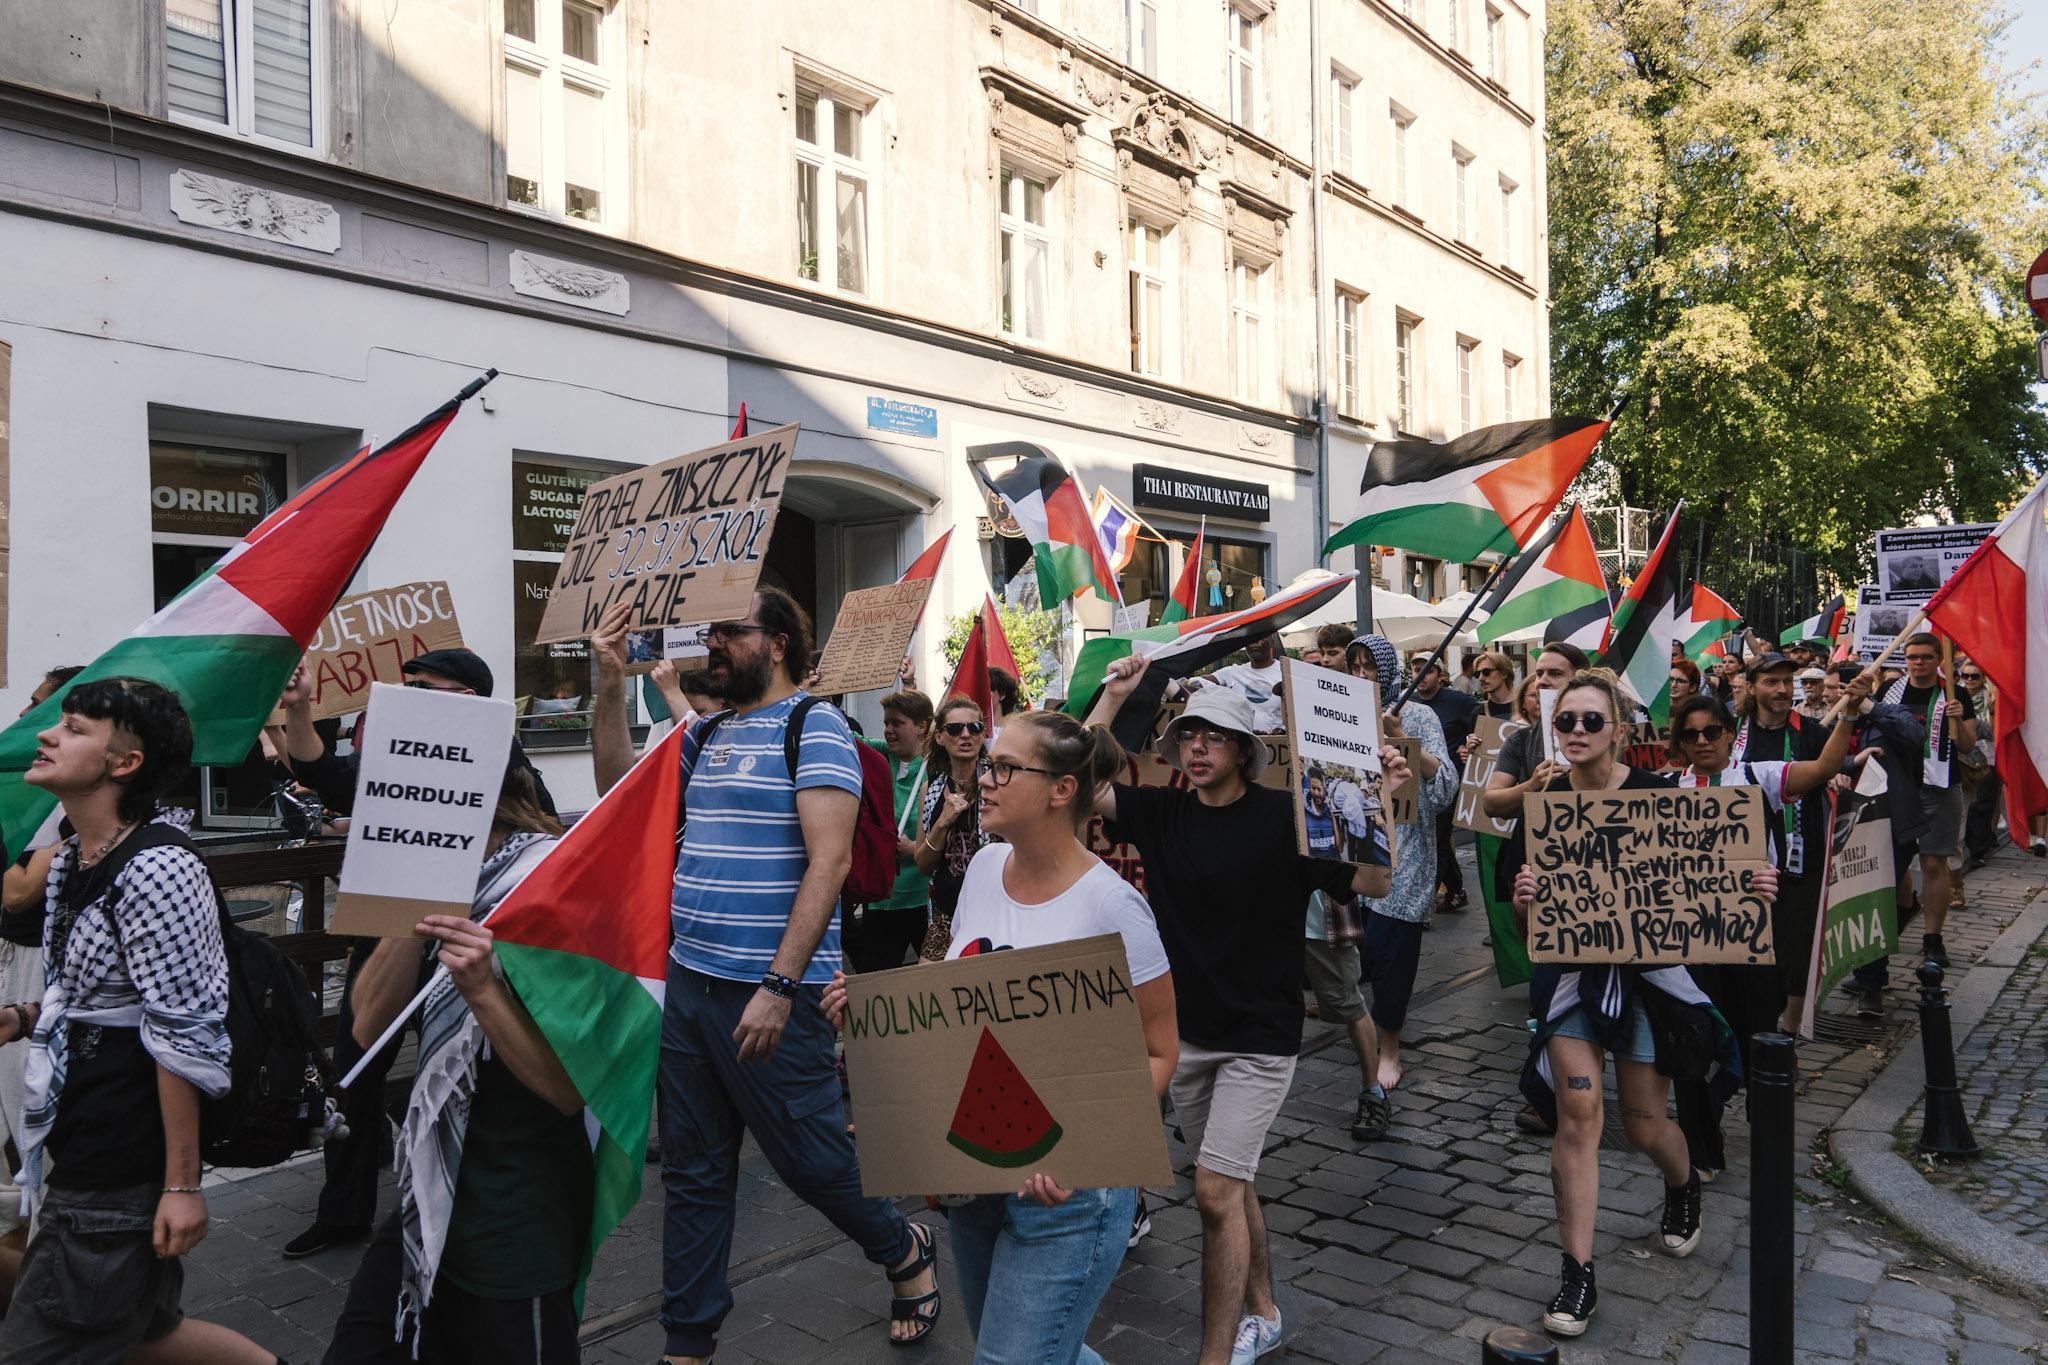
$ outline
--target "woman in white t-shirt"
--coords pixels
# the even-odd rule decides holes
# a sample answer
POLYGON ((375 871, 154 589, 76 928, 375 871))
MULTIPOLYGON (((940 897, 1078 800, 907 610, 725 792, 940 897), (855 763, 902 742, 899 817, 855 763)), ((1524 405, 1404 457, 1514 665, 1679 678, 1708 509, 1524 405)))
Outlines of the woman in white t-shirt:
MULTIPOLYGON (((998 839, 978 852, 966 871, 953 921, 949 957, 1059 943, 1111 932, 1123 938, 1156 1092, 1162 1094, 1179 1058, 1172 978, 1150 909, 1143 897, 1088 851, 1082 837, 1097 789, 1123 772, 1124 752, 1108 732, 1058 712, 1027 712, 1010 717, 980 776, 981 828, 998 839)), ((1134 1188, 1067 1190, 1043 1171, 1030 1173, 1016 1194, 974 1196, 947 1209, 956 1272, 980 1360, 1099 1364, 1100 1357, 1084 1343, 1084 1335, 1123 1258, 1138 1198, 1134 1188)), ((836 976, 822 1003, 835 1024, 844 1010, 843 978, 836 976)))

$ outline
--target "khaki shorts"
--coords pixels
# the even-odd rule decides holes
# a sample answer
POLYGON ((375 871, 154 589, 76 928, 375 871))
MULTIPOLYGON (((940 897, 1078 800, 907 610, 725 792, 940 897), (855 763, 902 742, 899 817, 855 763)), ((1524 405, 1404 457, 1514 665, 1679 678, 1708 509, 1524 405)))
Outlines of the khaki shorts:
POLYGON ((1335 946, 1313 939, 1304 941, 1304 962, 1305 972, 1324 1019, 1349 1024, 1364 1016, 1366 1007, 1361 985, 1361 958, 1356 945, 1335 946))
POLYGON ((1188 1149, 1196 1154, 1197 1165, 1218 1174, 1245 1181, 1254 1180, 1267 1132, 1288 1095, 1297 1057, 1208 1051, 1183 1042, 1168 1092, 1188 1149))

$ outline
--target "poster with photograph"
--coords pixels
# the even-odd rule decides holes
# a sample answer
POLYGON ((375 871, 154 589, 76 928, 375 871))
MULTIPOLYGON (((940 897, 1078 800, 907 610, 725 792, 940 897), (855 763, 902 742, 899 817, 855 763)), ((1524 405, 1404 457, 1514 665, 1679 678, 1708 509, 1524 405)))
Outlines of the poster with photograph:
POLYGON ((1875 533, 1876 579, 1886 605, 1925 603, 1995 529, 1995 522, 1946 526, 1891 529, 1875 533))
POLYGON ((686 661, 708 658, 708 647, 705 641, 708 623, 652 631, 628 632, 626 675, 635 676, 649 672, 662 660, 674 660, 681 666, 686 661))
POLYGON ((1393 861, 1393 821, 1379 756, 1382 740, 1379 689, 1374 682, 1287 658, 1284 662, 1284 686, 1289 736, 1295 760, 1293 777, 1299 851, 1309 857, 1337 860, 1372 869, 1375 874, 1364 894, 1379 898, 1390 890, 1393 861))
POLYGON ((1881 589, 1875 584, 1864 584, 1859 587, 1852 634, 1852 650, 1858 661, 1866 663, 1874 661, 1910 622, 1916 610, 1913 606, 1887 602, 1881 589))

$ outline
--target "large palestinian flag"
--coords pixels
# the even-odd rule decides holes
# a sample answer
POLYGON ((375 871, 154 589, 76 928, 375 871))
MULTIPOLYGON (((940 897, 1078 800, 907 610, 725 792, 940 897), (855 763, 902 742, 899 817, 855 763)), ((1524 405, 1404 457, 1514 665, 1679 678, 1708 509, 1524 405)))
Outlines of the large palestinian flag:
POLYGON ((1668 723, 1671 706, 1669 681, 1672 643, 1681 636, 1676 555, 1672 547, 1673 534, 1683 502, 1670 517, 1652 553, 1615 610, 1599 662, 1612 670, 1660 729, 1668 723))
POLYGON ((1170 596, 1162 612, 1160 625, 1170 625, 1192 619, 1197 613, 1199 585, 1202 577, 1206 518, 1205 514, 1198 526, 1197 535, 1188 553, 1170 596))
POLYGON ((365 449, 287 500, 170 603, 83 669, 70 683, 0 733, 0 833, 9 859, 21 853, 55 806, 55 797, 21 780, 37 750, 36 734, 53 723, 70 688, 97 679, 127 675, 155 682, 178 693, 194 728, 194 765, 235 765, 247 758, 299 659, 350 582, 413 474, 480 381, 375 452, 365 449))
POLYGON ((1685 637, 1683 648, 1685 657, 1697 665, 1710 656, 1708 651, 1741 626, 1740 613, 1728 602, 1703 584, 1694 583, 1689 616, 1684 628, 1685 637))
POLYGON ((593 1216, 577 1296, 599 1245, 638 1200, 655 1085, 669 948, 683 729, 678 727, 643 754, 625 778, 603 795, 505 899, 488 921, 506 976, 584 1100, 595 1169, 593 1216))
POLYGON ((1038 446, 1023 442, 1005 442, 968 448, 970 463, 985 486, 1001 499, 1033 548, 1042 605, 1047 609, 1091 589, 1106 601, 1118 602, 1114 577, 1078 483, 1051 455, 1038 446), (1012 456, 1019 457, 1015 468, 1000 477, 990 476, 983 462, 1012 456))
POLYGON ((1169 682, 1185 678, 1241 649, 1253 641, 1283 629, 1353 587, 1355 571, 1293 585, 1253 607, 1232 613, 1159 625, 1127 634, 1092 638, 1084 642, 1075 662, 1065 710, 1085 719, 1101 687, 1106 669, 1115 660, 1134 653, 1150 657, 1151 665, 1138 686, 1116 714, 1111 728, 1127 750, 1137 752, 1148 740, 1152 719, 1169 682))
POLYGON ((1542 623, 1545 642, 1591 638, 1585 649, 1597 644, 1607 619, 1609 603, 1603 572, 1582 510, 1575 504, 1565 518, 1554 523, 1538 542, 1519 555, 1482 605, 1491 613, 1478 629, 1478 641, 1485 646, 1504 636, 1542 623))
POLYGON ((1822 605, 1817 614, 1782 631, 1779 638, 1780 645, 1789 645, 1804 641, 1825 639, 1831 642, 1840 635, 1845 613, 1845 598, 1839 593, 1822 605))
POLYGON ((1324 553, 1357 544, 1392 546, 1453 561, 1468 562, 1489 551, 1511 555, 1532 545, 1609 424, 1598 419, 1553 417, 1484 427, 1442 444, 1419 439, 1376 442, 1370 450, 1354 520, 1328 539, 1324 553))

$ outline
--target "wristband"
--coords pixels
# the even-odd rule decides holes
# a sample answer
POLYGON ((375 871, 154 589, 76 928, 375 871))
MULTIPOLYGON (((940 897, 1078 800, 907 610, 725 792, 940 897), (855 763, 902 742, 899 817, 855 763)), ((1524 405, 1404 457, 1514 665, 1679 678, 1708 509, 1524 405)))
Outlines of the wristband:
POLYGON ((198 1195, 204 1193, 200 1187, 164 1187, 160 1193, 167 1195, 198 1195))
POLYGON ((798 983, 789 977, 772 971, 764 972, 760 985, 761 989, 786 1000, 793 999, 797 990, 798 983))

